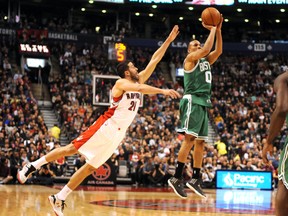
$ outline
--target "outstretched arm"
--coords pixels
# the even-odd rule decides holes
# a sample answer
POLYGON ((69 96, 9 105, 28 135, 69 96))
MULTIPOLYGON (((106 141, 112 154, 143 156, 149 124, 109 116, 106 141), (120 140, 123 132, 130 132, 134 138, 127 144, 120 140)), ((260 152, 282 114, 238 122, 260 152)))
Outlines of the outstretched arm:
POLYGON ((114 97, 118 97, 127 91, 132 91, 139 92, 143 94, 163 94, 175 99, 181 97, 179 93, 176 91, 172 89, 162 89, 150 86, 150 85, 135 83, 132 82, 126 79, 121 79, 117 80, 113 88, 112 89, 112 95, 114 95, 114 97))
POLYGON ((210 30, 210 32, 207 39, 206 40, 204 46, 202 48, 188 54, 185 60, 187 62, 192 62, 199 59, 204 57, 208 55, 210 52, 213 46, 215 38, 216 28, 215 26, 210 26, 203 23, 202 24, 206 29, 210 30))
POLYGON ((139 83, 143 83, 150 77, 154 70, 156 66, 160 61, 164 55, 171 42, 176 38, 179 33, 179 29, 178 25, 175 25, 168 37, 164 42, 156 51, 151 58, 150 62, 148 64, 144 70, 139 73, 139 83))
POLYGON ((273 147, 272 143, 276 136, 278 135, 282 128, 288 113, 288 71, 279 76, 275 81, 274 86, 274 88, 276 92, 276 107, 271 116, 269 131, 267 139, 267 140, 262 141, 264 142, 264 146, 262 154, 263 159, 264 163, 268 164, 267 153, 272 153, 273 147))
POLYGON ((221 21, 218 25, 216 31, 216 41, 215 50, 214 50, 209 54, 207 58, 211 66, 216 60, 217 60, 222 53, 223 49, 223 43, 221 30, 223 21, 223 18, 221 14, 221 21))
POLYGON ((268 136, 267 139, 268 144, 271 144, 276 136, 278 135, 285 121, 286 117, 288 113, 288 71, 283 74, 280 75, 275 81, 274 87, 276 92, 277 92, 276 99, 276 107, 273 113, 272 114, 271 119, 268 136))

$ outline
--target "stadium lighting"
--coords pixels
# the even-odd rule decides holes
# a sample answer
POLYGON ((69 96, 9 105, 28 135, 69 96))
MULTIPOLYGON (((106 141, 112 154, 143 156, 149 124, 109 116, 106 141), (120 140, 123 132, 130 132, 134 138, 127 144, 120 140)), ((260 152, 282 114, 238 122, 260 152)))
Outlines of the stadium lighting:
POLYGON ((96 26, 95 29, 95 30, 98 34, 100 30, 100 26, 96 26))

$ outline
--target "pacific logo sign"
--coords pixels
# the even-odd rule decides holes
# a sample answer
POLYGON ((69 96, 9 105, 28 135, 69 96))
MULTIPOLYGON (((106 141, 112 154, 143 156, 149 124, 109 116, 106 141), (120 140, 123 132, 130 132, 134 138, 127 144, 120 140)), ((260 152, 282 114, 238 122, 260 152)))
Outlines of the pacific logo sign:
POLYGON ((251 171, 223 170, 217 170, 216 179, 216 184, 217 188, 233 188, 254 189, 272 189, 272 173, 270 172, 256 171, 251 171))
POLYGON ((239 173, 233 175, 233 179, 232 180, 231 173, 227 173, 227 174, 224 179, 224 181, 227 185, 231 187, 235 186, 237 187, 246 186, 250 186, 254 188, 257 188, 257 185, 260 184, 264 183, 264 176, 256 176, 242 175, 239 173))

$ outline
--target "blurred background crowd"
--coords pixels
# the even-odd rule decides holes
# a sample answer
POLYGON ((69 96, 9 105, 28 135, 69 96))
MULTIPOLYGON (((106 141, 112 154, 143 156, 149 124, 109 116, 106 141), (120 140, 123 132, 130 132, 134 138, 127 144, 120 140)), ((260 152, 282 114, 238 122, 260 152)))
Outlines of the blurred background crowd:
MULTIPOLYGON (((96 74, 101 75, 115 75, 115 63, 108 60, 106 48, 104 44, 83 44, 79 46, 70 42, 55 42, 49 46, 51 53, 56 60, 57 67, 50 67, 50 71, 58 68, 58 73, 52 71, 45 81, 48 88, 53 110, 59 123, 50 128, 45 124, 38 101, 33 94, 31 83, 40 81, 30 74, 30 68, 20 68, 18 61, 16 42, 9 36, 1 36, 0 44, 0 149, 0 184, 17 184, 16 172, 26 163, 33 161, 62 144, 60 138, 60 134, 65 134, 70 141, 88 128, 108 107, 93 106, 92 89, 92 76, 96 74)), ((273 89, 273 81, 287 66, 287 56, 283 54, 266 53, 265 55, 224 53, 212 67, 213 79, 212 101, 213 107, 210 111, 211 139, 205 146, 202 174, 203 186, 209 188, 215 187, 215 174, 217 169, 222 169, 271 171, 273 175, 273 185, 277 188, 277 172, 280 150, 288 133, 287 127, 275 141, 273 153, 270 157, 270 166, 264 165, 261 155, 263 146, 262 141, 266 136, 270 121, 270 116, 275 106, 275 95, 273 89)), ((161 95, 144 95, 143 106, 128 130, 125 138, 111 157, 111 161, 115 165, 117 176, 131 177, 131 184, 162 187, 167 186, 167 181, 175 172, 177 155, 182 141, 184 137, 176 132, 179 121, 179 100, 174 100, 161 95)), ((164 57, 167 67, 157 67, 153 75, 147 82, 152 85, 163 88, 173 88, 183 95, 183 85, 181 77, 175 77, 175 68, 181 68, 186 49, 177 50, 169 49, 164 57)), ((40 169, 29 182, 39 184, 53 184, 53 178, 62 177, 67 177, 67 169, 78 170, 85 162, 85 158, 79 155, 68 165, 66 157, 58 160, 40 169)), ((39 23, 35 17, 27 16, 20 23, 22 29, 46 29, 61 32, 76 32, 82 34, 88 34, 92 30, 83 26, 70 26, 63 19, 48 19, 43 23, 39 23)), ((140 70, 146 66, 155 49, 149 48, 129 47, 127 51, 127 59, 131 59, 140 70)), ((114 29, 107 24, 104 34, 116 35, 124 37, 129 37, 135 34, 142 35, 141 29, 132 29, 128 31, 115 33, 114 29)), ((185 179, 189 179, 192 174, 193 148, 186 164, 184 172, 185 179)), ((98 94, 106 94, 111 86, 106 83, 102 83, 101 87, 97 88, 98 94)), ((33 41, 33 35, 28 37, 23 30, 20 40, 28 42, 33 41)), ((163 37, 164 32, 158 32, 158 36, 163 37)), ((185 33, 181 37, 186 38, 185 33)), ((4 27, 8 24, 2 23, 4 27)))

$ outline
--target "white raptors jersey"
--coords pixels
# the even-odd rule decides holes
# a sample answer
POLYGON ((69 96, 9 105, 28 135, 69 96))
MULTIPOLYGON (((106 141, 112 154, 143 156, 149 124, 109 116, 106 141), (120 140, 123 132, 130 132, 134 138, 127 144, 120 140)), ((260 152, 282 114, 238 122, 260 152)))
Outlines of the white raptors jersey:
POLYGON ((117 98, 113 98, 111 105, 108 110, 95 121, 87 130, 80 134, 80 136, 72 141, 75 147, 81 154, 85 156, 87 163, 96 168, 97 168, 107 161, 111 156, 119 144, 125 136, 127 129, 132 122, 136 115, 139 108, 141 97, 141 93, 137 92, 125 92, 122 96, 117 98))
POLYGON ((120 127, 124 129, 124 128, 127 129, 130 125, 135 117, 138 111, 141 99, 141 93, 137 92, 123 92, 125 93, 121 96, 117 98, 113 98, 110 107, 107 112, 106 111, 104 115, 109 118, 120 127))

